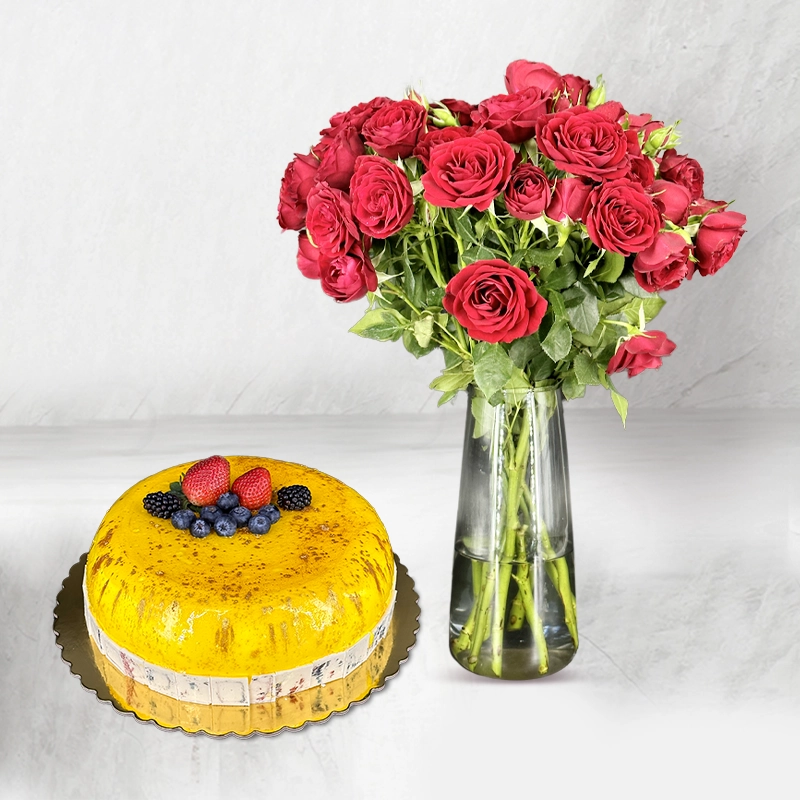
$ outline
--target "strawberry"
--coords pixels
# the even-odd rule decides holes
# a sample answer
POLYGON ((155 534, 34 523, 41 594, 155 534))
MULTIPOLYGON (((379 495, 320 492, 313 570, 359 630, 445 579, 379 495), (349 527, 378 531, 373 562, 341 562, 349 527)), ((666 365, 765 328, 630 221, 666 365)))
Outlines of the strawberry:
POLYGON ((250 510, 254 510, 270 502, 272 494, 272 484, 270 472, 266 468, 257 467, 237 477, 230 490, 239 497, 241 505, 250 510))
POLYGON ((215 455, 194 464, 186 473, 182 481, 182 490, 189 503, 199 506, 213 505, 223 493, 227 492, 230 484, 230 464, 225 458, 215 455))

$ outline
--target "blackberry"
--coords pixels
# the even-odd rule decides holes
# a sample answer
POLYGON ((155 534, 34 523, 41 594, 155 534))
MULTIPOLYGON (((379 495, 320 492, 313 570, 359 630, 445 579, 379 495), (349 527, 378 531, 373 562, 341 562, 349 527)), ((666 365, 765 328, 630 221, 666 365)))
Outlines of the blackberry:
POLYGON ((312 499, 310 490, 305 485, 292 485, 278 489, 277 496, 277 501, 279 506, 285 510, 301 510, 307 507, 311 504, 312 499))
POLYGON ((153 516, 162 519, 169 519, 173 513, 181 508, 181 501, 176 495, 169 492, 164 492, 158 491, 146 495, 143 500, 143 506, 148 513, 153 516))

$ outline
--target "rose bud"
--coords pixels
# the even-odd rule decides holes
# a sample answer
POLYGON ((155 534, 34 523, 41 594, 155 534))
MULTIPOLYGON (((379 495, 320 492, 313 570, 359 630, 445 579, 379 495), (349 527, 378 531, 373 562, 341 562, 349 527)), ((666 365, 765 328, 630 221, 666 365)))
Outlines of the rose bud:
POLYGON ((606 372, 610 374, 627 370, 629 377, 633 377, 647 369, 658 369, 662 364, 662 358, 672 353, 676 347, 675 343, 668 339, 665 333, 660 331, 648 331, 622 342, 609 362, 606 372))
POLYGON ((444 309, 456 319, 473 339, 492 343, 507 342, 529 335, 538 330, 548 305, 545 299, 540 296, 526 272, 499 259, 477 261, 463 268, 447 284, 443 305, 444 309))
POLYGON ((733 211, 722 211, 709 214, 703 221, 698 231, 695 242, 695 254, 698 261, 697 268, 700 274, 704 276, 715 274, 719 269, 727 263, 737 248, 744 231, 743 226, 746 222, 746 215, 733 211))
POLYGON ((665 180, 660 179, 653 182, 648 191, 664 217, 680 227, 686 224, 691 197, 689 191, 685 186, 665 180))
POLYGON ((440 101, 441 105, 445 106, 457 120, 462 127, 470 127, 472 124, 471 113, 476 109, 477 105, 460 100, 448 98, 440 101))
POLYGON ((579 76, 569 74, 562 76, 559 92, 555 105, 555 111, 560 111, 572 106, 579 105, 586 105, 588 101, 589 96, 592 91, 592 86, 587 80, 579 76))
POLYGON ((633 265, 635 278, 641 287, 650 292, 664 291, 674 289, 685 279, 691 279, 694 268, 690 258, 691 247, 680 234, 672 232, 661 231, 651 246, 637 254, 633 265))

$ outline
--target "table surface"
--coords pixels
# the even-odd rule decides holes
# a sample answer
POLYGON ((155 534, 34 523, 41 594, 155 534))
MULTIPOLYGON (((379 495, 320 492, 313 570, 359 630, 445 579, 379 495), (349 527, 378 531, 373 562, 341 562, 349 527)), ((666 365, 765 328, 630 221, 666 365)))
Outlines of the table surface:
POLYGON ((800 729, 800 511, 791 509, 800 473, 800 413, 788 411, 633 411, 624 432, 612 411, 569 410, 567 416, 575 538, 580 651, 566 671, 540 681, 513 683, 476 677, 457 666, 447 648, 448 602, 463 423, 456 411, 401 417, 274 417, 187 418, 63 428, 0 429, 0 768, 0 798, 210 798, 225 797, 360 798, 497 796, 508 790, 523 796, 582 796, 590 790, 613 788, 616 797, 743 796, 772 790, 782 797, 794 782, 800 729), (422 615, 418 643, 399 675, 365 704, 320 725, 270 738, 217 739, 161 730, 116 713, 84 689, 61 660, 52 631, 52 612, 62 579, 88 545, 105 510, 130 484, 167 466, 218 452, 256 454, 306 463, 337 476, 365 495, 378 510, 421 595, 422 615))

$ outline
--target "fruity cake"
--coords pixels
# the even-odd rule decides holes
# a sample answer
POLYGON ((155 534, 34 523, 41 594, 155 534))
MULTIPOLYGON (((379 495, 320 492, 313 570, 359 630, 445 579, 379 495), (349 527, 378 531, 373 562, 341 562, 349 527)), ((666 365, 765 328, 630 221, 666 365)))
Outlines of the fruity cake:
POLYGON ((138 685, 145 692, 200 706, 246 706, 268 703, 344 678, 365 664, 389 631, 395 599, 395 561, 386 531, 373 507, 359 494, 331 476, 297 464, 262 458, 213 456, 203 461, 175 466, 139 482, 121 496, 104 517, 88 554, 84 579, 85 614, 95 656, 106 675, 110 667, 128 681, 128 700, 138 685))

